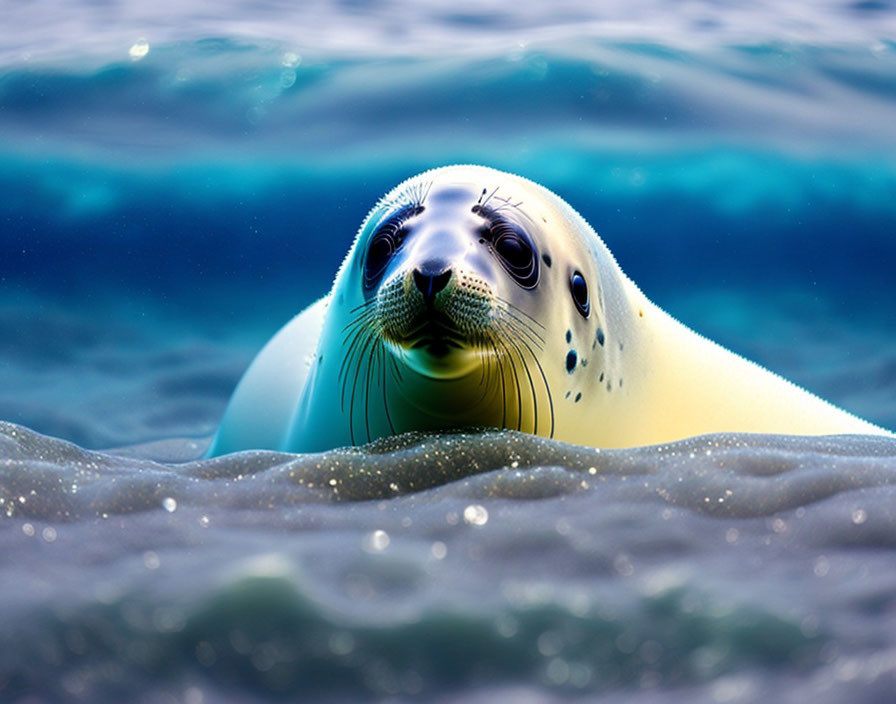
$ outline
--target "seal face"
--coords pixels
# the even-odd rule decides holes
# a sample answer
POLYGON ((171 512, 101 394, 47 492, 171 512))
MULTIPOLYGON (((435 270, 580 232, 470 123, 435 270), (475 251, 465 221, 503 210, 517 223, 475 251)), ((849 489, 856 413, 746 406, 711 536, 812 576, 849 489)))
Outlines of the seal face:
POLYGON ((426 172, 399 185, 370 211, 338 273, 332 291, 288 323, 261 351, 236 388, 208 455, 244 449, 272 449, 307 452, 354 444, 396 433, 476 426, 509 428, 599 447, 617 447, 662 442, 700 433, 727 431, 806 433, 849 432, 886 433, 699 336, 651 303, 619 268, 606 246, 584 219, 556 195, 526 179, 479 166, 452 166, 426 172))

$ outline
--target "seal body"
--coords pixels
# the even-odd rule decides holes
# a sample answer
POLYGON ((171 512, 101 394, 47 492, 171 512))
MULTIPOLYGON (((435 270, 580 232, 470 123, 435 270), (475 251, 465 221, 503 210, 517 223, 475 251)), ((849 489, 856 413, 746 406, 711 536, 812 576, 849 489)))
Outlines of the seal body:
POLYGON ((820 435, 846 433, 889 434, 691 331, 648 300, 623 273, 602 240, 579 214, 552 192, 526 179, 479 166, 450 166, 426 172, 399 185, 370 211, 337 275, 332 291, 289 322, 260 352, 236 388, 208 455, 251 449, 309 452, 356 444, 400 432, 476 426, 510 428, 585 445, 610 448, 652 444, 700 434, 725 431, 820 435))

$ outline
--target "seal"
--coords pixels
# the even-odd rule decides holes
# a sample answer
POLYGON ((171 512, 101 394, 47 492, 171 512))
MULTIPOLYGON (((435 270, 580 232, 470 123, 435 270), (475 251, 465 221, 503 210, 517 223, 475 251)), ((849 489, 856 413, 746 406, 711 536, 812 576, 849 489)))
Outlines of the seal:
POLYGON ((590 446, 613 448, 661 443, 700 434, 726 431, 813 435, 851 433, 891 434, 846 412, 690 330, 648 300, 622 270, 591 226, 561 198, 530 180, 484 167, 467 165, 430 170, 398 185, 370 211, 337 275, 331 293, 307 308, 278 332, 260 352, 238 384, 207 455, 251 449, 309 452, 356 444, 397 433, 477 426, 508 428, 590 446))

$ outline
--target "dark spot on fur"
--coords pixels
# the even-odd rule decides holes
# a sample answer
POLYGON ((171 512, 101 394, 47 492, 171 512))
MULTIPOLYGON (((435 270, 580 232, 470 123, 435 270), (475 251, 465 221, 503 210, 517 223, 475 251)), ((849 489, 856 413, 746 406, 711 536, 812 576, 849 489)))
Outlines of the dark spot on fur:
POLYGON ((601 372, 599 379, 600 382, 603 382, 605 376, 603 372, 601 372))
POLYGON ((604 345, 605 339, 604 333, 602 329, 602 328, 599 327, 597 331, 597 342, 602 346, 604 345))
POLYGON ((572 373, 576 365, 577 361, 577 356, 576 352, 571 350, 568 354, 566 360, 566 368, 569 373, 572 373))
POLYGON ((567 343, 570 343, 571 341, 572 335, 570 330, 567 330, 566 335, 566 339, 567 343))
POLYGON ((550 268, 552 263, 552 260, 549 254, 543 252, 542 257, 542 258, 546 266, 550 268))
POLYGON ((571 394, 571 391, 567 391, 565 395, 565 398, 569 398, 571 394))
POLYGON ((623 385, 623 380, 624 379, 620 378, 618 384, 619 387, 621 388, 623 385))
POLYGON ((581 398, 582 395, 580 391, 576 396, 575 399, 576 404, 581 398))
POLYGON ((609 393, 612 389, 612 383, 609 379, 606 384, 606 388, 609 393))
POLYGON ((582 367, 587 367, 588 362, 587 358, 582 358, 580 363, 582 367))

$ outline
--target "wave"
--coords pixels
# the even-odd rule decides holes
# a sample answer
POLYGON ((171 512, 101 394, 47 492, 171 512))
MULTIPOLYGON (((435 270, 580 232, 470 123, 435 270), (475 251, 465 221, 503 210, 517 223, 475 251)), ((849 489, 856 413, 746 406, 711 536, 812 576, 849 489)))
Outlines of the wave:
POLYGON ((647 448, 597 451, 508 431, 401 436, 358 448, 305 456, 252 452, 196 462, 203 442, 172 441, 99 454, 4 422, 0 426, 0 509, 5 513, 0 574, 5 624, 0 640, 0 693, 105 701, 191 689, 214 702, 299 695, 344 702, 385 695, 468 701, 516 690, 537 698, 612 695, 690 690, 689 696, 709 697, 724 685, 759 692, 773 682, 788 696, 818 690, 822 701, 839 701, 842 668, 859 668, 850 695, 869 702, 894 679, 893 663, 871 654, 859 664, 857 653, 893 648, 893 630, 879 614, 887 600, 871 580, 855 581, 851 565, 859 558, 868 574, 891 579, 896 527, 890 510, 896 485, 896 441, 884 438, 718 435, 647 448))

